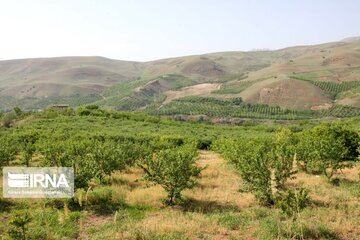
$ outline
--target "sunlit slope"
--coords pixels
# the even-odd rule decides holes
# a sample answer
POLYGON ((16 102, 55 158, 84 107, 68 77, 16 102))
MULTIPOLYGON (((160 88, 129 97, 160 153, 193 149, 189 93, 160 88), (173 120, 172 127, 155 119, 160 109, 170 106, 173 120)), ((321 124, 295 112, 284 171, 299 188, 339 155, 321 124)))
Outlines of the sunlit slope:
POLYGON ((360 106, 360 41, 356 38, 342 41, 317 45, 292 47, 274 51, 225 52, 188 56, 145 62, 136 62, 113 60, 100 57, 67 57, 0 61, 0 109, 3 110, 18 106, 28 109, 37 109, 46 107, 52 104, 63 103, 75 106, 93 103, 105 107, 123 110, 142 110, 148 108, 163 108, 182 97, 196 96, 208 97, 224 100, 242 97, 244 101, 253 104, 262 104, 300 110, 319 110, 326 109, 339 105, 360 106))
POLYGON ((297 47, 279 50, 278 53, 281 57, 277 58, 271 66, 255 71, 249 73, 247 78, 240 81, 232 81, 224 84, 216 96, 228 98, 234 96, 241 96, 245 101, 286 107, 303 108, 307 109, 329 107, 334 104, 344 104, 354 106, 359 106, 359 87, 360 83, 356 83, 360 80, 360 41, 354 42, 346 42, 332 43, 313 46, 297 47), (244 89, 244 83, 247 83, 244 89))
POLYGON ((62 57, 58 58, 29 59, 19 60, 0 61, 0 96, 7 96, 19 98, 32 97, 40 98, 45 97, 53 97, 77 95, 98 94, 102 92, 104 88, 120 82, 128 80, 138 75, 142 70, 141 65, 135 62, 130 62, 113 60, 100 57, 62 57))

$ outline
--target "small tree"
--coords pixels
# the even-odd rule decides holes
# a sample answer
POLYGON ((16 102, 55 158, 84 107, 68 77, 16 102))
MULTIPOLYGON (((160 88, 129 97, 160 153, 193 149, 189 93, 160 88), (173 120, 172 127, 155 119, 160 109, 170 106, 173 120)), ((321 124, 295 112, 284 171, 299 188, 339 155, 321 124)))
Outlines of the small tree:
POLYGON ((45 138, 41 139, 37 145, 38 149, 42 156, 41 158, 41 162, 43 166, 50 166, 73 167, 74 173, 74 185, 75 189, 88 187, 90 180, 97 177, 96 169, 99 166, 98 163, 94 162, 89 153, 91 148, 91 141, 87 140, 69 139, 63 138, 66 136, 62 136, 54 134, 52 138, 45 138))
POLYGON ((256 198, 264 205, 271 205, 274 203, 273 199, 271 181, 271 168, 272 162, 271 153, 272 145, 270 141, 257 139, 251 140, 244 139, 244 140, 237 142, 237 148, 236 148, 232 158, 230 160, 235 166, 239 172, 242 179, 243 179, 245 187, 244 188, 245 191, 249 191, 254 193, 256 198))
POLYGON ((325 175, 328 179, 330 181, 333 175, 337 170, 350 166, 344 161, 348 158, 350 150, 345 136, 347 135, 346 130, 340 126, 327 124, 318 126, 301 134, 300 142, 298 146, 299 159, 303 161, 304 168, 307 170, 311 169, 312 170, 318 171, 325 175))
POLYGON ((0 168, 4 166, 9 165, 10 162, 15 159, 17 152, 14 142, 12 138, 6 135, 2 135, 1 137, 0 135, 0 168))
POLYGON ((29 132, 22 133, 18 136, 18 140, 21 150, 22 154, 22 158, 23 162, 26 166, 29 166, 33 156, 36 150, 36 141, 38 140, 39 136, 37 132, 33 131, 27 131, 29 132))
POLYGON ((126 159, 123 157, 127 155, 123 153, 128 149, 121 148, 121 144, 117 144, 112 141, 100 141, 94 140, 90 145, 88 158, 90 163, 91 161, 94 165, 94 178, 98 178, 101 182, 105 176, 109 175, 116 170, 121 170, 125 169, 126 165, 126 159))
POLYGON ((185 145, 177 148, 162 150, 153 157, 149 157, 138 163, 138 164, 143 170, 145 174, 144 178, 148 181, 160 185, 164 188, 168 195, 165 201, 166 205, 174 205, 179 200, 181 200, 181 192, 185 189, 194 187, 196 185, 196 181, 194 178, 199 176, 202 170, 203 169, 196 166, 196 158, 197 152, 194 145, 185 145))
POLYGON ((296 171, 293 170, 293 166, 295 150, 296 142, 295 137, 289 129, 282 129, 275 135, 273 143, 274 144, 273 151, 273 165, 276 184, 277 189, 285 189, 285 183, 287 179, 292 178, 296 171))
POLYGON ((277 190, 284 190, 287 179, 292 178, 296 171, 293 170, 293 165, 296 139, 290 130, 286 129, 282 129, 273 138, 265 139, 244 139, 232 142, 230 141, 222 140, 215 142, 215 148, 223 154, 225 158, 234 164, 244 182, 244 186, 243 190, 253 192, 256 198, 264 205, 274 205, 274 195, 277 190))
POLYGON ((42 165, 47 166, 52 166, 63 167, 67 166, 68 163, 71 157, 69 153, 69 143, 70 142, 65 139, 53 136, 52 138, 42 138, 39 142, 38 140, 36 148, 41 155, 41 161, 42 165))
POLYGON ((2 122, 3 120, 3 125, 5 128, 9 128, 11 127, 13 123, 16 118, 16 114, 13 112, 10 112, 6 113, 3 117, 2 122))

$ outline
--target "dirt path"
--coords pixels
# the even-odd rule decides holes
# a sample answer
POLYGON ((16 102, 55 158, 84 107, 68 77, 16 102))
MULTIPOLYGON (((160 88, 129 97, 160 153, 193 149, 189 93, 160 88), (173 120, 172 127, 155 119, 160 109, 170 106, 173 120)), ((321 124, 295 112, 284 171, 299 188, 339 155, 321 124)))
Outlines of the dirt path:
POLYGON ((251 194, 243 193, 239 193, 241 183, 241 179, 233 168, 227 164, 225 160, 218 154, 211 151, 200 151, 198 163, 201 166, 208 166, 203 171, 201 177, 199 180, 199 186, 192 190, 193 197, 199 200, 211 202, 221 207, 231 207, 240 208, 247 207, 254 204, 255 200, 251 194))

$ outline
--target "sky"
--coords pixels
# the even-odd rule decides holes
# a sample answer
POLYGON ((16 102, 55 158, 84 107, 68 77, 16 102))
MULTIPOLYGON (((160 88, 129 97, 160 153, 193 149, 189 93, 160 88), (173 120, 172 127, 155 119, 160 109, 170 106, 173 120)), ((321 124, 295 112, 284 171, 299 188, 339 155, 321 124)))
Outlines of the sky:
POLYGON ((305 45, 336 41, 345 38, 360 35, 360 0, 354 0, 126 0, 0 0, 0 60, 11 59, 66 56, 102 56, 115 59, 143 61, 172 57, 223 51, 249 51, 255 49, 277 49, 297 45, 305 45))

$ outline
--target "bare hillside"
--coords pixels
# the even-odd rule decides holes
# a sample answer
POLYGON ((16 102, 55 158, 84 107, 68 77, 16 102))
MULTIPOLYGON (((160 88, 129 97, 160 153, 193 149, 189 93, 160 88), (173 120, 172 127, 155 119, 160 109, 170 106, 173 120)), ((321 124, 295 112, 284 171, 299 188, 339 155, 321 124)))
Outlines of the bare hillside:
POLYGON ((77 106, 92 103, 111 108, 131 110, 142 109, 155 105, 164 106, 182 97, 197 96, 211 97, 217 99, 228 99, 240 97, 246 102, 253 104, 263 104, 293 109, 322 109, 337 105, 347 105, 359 108, 360 86, 360 43, 358 38, 350 38, 343 41, 310 46, 299 46, 273 51, 233 52, 225 52, 188 56, 145 62, 135 62, 114 60, 101 57, 65 57, 0 61, 0 110, 10 109, 16 105, 28 109, 34 109, 46 107, 51 103, 68 103, 72 106, 77 106))

